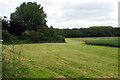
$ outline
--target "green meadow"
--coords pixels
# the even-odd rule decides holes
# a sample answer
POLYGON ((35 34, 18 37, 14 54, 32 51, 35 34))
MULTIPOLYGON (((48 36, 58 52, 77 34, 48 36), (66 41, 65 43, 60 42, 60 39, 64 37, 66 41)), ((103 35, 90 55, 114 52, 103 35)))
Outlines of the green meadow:
MULTIPOLYGON (((90 39, 96 39, 96 38, 66 38, 66 43, 42 43, 26 44, 8 45, 4 45, 7 49, 5 49, 4 48, 3 53, 7 53, 5 54, 8 55, 11 53, 8 49, 11 49, 14 45, 14 50, 19 52, 20 50, 21 54, 21 59, 22 64, 26 66, 29 72, 26 75, 27 78, 117 78, 118 76, 118 47, 101 46, 93 45, 89 45, 85 44, 85 41, 90 39)), ((14 55, 14 54, 15 53, 11 54, 14 55)), ((104 38, 107 39, 109 38, 104 38)))
POLYGON ((92 40, 84 41, 87 43, 85 44, 94 45, 107 46, 116 47, 120 47, 120 42, 119 44, 120 40, 120 39, 109 39, 103 40, 105 39, 101 40, 92 40))

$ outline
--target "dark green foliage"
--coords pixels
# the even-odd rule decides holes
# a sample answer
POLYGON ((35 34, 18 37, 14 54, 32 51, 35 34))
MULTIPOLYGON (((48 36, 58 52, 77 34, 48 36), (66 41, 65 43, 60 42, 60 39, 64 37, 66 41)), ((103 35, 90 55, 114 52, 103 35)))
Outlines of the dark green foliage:
POLYGON ((65 42, 64 37, 57 35, 55 35, 52 31, 51 34, 48 34, 50 35, 46 37, 43 33, 36 31, 38 32, 32 31, 25 31, 22 36, 22 39, 27 42, 24 43, 37 43, 50 42, 65 42), (53 36, 52 37, 52 35, 53 35, 53 36))
POLYGON ((25 31, 22 36, 24 38, 22 39, 28 42, 26 43, 37 43, 42 41, 45 40, 45 37, 43 33, 36 31, 38 32, 36 32, 32 30, 33 31, 25 31))
POLYGON ((22 3, 19 7, 17 7, 15 12, 11 14, 11 20, 13 21, 17 21, 23 23, 27 28, 27 30, 36 30, 40 29, 40 28, 45 26, 46 24, 46 19, 45 19, 47 16, 43 9, 43 7, 39 4, 38 4, 35 2, 29 2, 25 3, 26 2, 22 3), (39 27, 36 26, 39 25, 39 27))
POLYGON ((29 2, 25 3, 26 2, 22 3, 19 7, 17 7, 15 12, 11 14, 11 20, 7 20, 5 16, 3 20, 2 20, 3 36, 4 43, 16 44, 17 43, 32 43, 49 42, 65 42, 64 37, 61 37, 55 32, 53 27, 51 25, 50 29, 46 24, 46 22, 47 22, 45 18, 47 17, 46 13, 44 12, 43 7, 39 4, 38 4, 35 2, 29 2), (15 38, 16 42, 14 40, 15 38))
POLYGON ((60 43, 65 42, 65 40, 63 36, 58 35, 56 38, 56 42, 62 42, 60 43))
POLYGON ((11 19, 10 24, 10 26, 8 31, 12 34, 16 35, 17 36, 21 36, 22 34, 27 28, 23 23, 19 22, 14 20, 13 22, 11 19))
POLYGON ((59 35, 56 36, 52 38, 52 37, 49 38, 48 36, 48 40, 51 44, 54 40, 55 43, 59 42, 60 43, 64 43, 65 41, 64 37, 59 35))
POLYGON ((2 38, 4 43, 11 43, 15 42, 17 38, 11 34, 6 30, 2 30, 2 38))
POLYGON ((57 33, 58 34, 68 38, 79 37, 109 37, 120 36, 119 29, 120 31, 120 28, 119 27, 105 26, 92 26, 94 27, 85 28, 81 28, 77 29, 79 28, 67 29, 69 28, 65 29, 55 29, 57 33))
POLYGON ((47 22, 45 18, 47 17, 46 13, 44 12, 43 7, 39 4, 38 4, 35 2, 27 2, 22 3, 19 7, 17 7, 15 12, 11 14, 10 19, 11 17, 10 26, 9 32, 18 36, 22 36, 20 35, 26 30, 30 30, 39 31, 37 30, 41 31, 43 30, 43 28, 47 26, 46 23, 47 22))
POLYGON ((86 41, 85 40, 86 44, 95 45, 106 46, 119 47, 120 47, 120 43, 119 42, 120 40, 89 40, 91 41, 86 41))
POLYGON ((6 18, 2 19, 2 29, 5 30, 9 30, 10 28, 9 23, 10 22, 4 19, 6 18))
POLYGON ((120 38, 120 26, 119 28, 115 28, 113 29, 114 31, 115 36, 119 36, 120 38))

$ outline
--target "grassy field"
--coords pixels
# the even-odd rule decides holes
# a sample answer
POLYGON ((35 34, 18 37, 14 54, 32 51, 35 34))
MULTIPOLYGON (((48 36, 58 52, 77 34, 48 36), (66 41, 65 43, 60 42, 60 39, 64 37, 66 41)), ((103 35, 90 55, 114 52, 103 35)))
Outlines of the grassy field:
POLYGON ((116 47, 120 47, 120 42, 119 44, 120 40, 118 39, 107 39, 109 40, 105 39, 101 39, 103 40, 90 40, 86 41, 85 40, 86 44, 94 45, 107 46, 116 47))
MULTIPOLYGON (((98 46, 89 45, 85 44, 84 40, 95 39, 97 38, 66 38, 66 43, 45 43, 29 44, 25 44, 15 45, 15 50, 17 51, 21 51, 22 59, 21 58, 22 63, 28 67, 29 73, 28 75, 26 74, 28 78, 117 78, 118 76, 118 48, 116 47, 98 46)), ((5 47, 10 48, 12 47, 12 45, 8 45, 5 47)), ((5 50, 3 51, 6 53, 10 53, 9 51, 5 50)))

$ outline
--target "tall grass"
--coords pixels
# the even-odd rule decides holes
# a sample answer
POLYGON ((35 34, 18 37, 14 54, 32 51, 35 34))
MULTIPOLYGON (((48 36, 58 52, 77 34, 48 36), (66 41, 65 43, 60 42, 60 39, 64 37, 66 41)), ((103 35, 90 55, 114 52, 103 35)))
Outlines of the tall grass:
POLYGON ((116 47, 120 47, 120 42, 119 44, 120 40, 89 40, 84 42, 87 44, 94 45, 107 46, 116 47))
POLYGON ((2 59, 1 61, 2 58, 1 57, 0 55, 0 57, 1 59, 0 58, 0 76, 0 80, 2 79, 2 59))
POLYGON ((10 49, 4 46, 3 45, 2 57, 3 55, 2 60, 3 58, 2 63, 2 72, 3 78, 20 78, 27 77, 26 73, 27 75, 28 73, 29 72, 27 67, 26 66, 22 64, 21 57, 22 59, 21 55, 21 51, 19 51, 19 52, 14 49, 15 46, 13 45, 14 46, 10 49), (4 52, 5 49, 7 52, 4 52))

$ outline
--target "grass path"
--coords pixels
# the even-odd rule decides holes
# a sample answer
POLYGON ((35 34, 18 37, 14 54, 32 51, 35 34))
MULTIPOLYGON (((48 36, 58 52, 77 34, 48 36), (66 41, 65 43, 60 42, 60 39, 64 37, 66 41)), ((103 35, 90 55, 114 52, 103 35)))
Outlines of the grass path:
POLYGON ((102 46, 93 46, 84 44, 84 42, 83 41, 79 41, 80 38, 74 39, 76 38, 67 38, 66 41, 68 43, 48 43, 30 44, 26 44, 16 45, 16 49, 21 50, 22 52, 22 56, 24 56, 24 58, 22 60, 23 63, 29 67, 30 73, 28 76, 30 78, 63 78, 67 77, 78 78, 114 78, 119 76, 117 76, 118 72, 118 48, 102 46))

